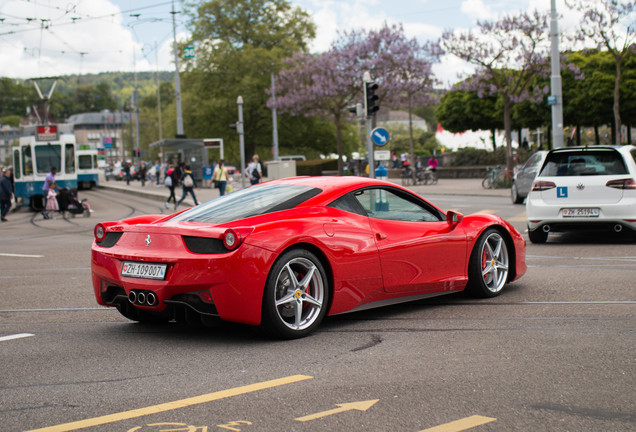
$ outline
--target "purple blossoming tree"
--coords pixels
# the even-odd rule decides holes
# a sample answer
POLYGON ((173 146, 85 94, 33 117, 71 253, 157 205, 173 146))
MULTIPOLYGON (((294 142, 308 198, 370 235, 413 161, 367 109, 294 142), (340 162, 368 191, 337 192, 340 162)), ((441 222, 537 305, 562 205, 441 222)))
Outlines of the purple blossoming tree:
POLYGON ((548 89, 544 88, 538 89, 532 88, 533 78, 546 73, 546 57, 548 46, 545 42, 549 39, 547 15, 535 11, 533 14, 521 13, 504 17, 498 21, 478 21, 476 31, 456 32, 449 30, 444 32, 440 41, 441 48, 446 52, 477 66, 477 71, 471 79, 463 81, 469 86, 466 90, 476 90, 479 95, 500 95, 503 103, 504 126, 507 149, 507 167, 512 170, 513 164, 511 141, 512 119, 512 108, 515 103, 543 96, 548 89))
POLYGON ((616 72, 614 88, 614 102, 613 107, 615 135, 615 144, 621 144, 620 92, 621 68, 623 61, 628 55, 636 53, 636 34, 635 30, 636 18, 636 4, 632 1, 624 2, 616 0, 570 0, 565 3, 572 9, 584 12, 580 25, 582 36, 593 41, 599 49, 607 49, 613 57, 616 63, 616 72))
MULTIPOLYGON (((279 73, 276 79, 276 108, 294 115, 309 115, 326 116, 332 119, 336 127, 337 145, 339 157, 338 168, 340 176, 343 172, 342 124, 351 120, 347 107, 362 101, 363 89, 362 75, 367 70, 378 84, 378 106, 404 106, 404 100, 410 101, 411 105, 429 103, 433 82, 431 68, 431 61, 434 57, 414 40, 407 40, 400 26, 384 26, 377 31, 357 31, 346 33, 336 41, 328 52, 316 55, 308 54, 297 54, 286 61, 286 68, 279 73)), ((270 98, 269 105, 274 104, 270 98)))

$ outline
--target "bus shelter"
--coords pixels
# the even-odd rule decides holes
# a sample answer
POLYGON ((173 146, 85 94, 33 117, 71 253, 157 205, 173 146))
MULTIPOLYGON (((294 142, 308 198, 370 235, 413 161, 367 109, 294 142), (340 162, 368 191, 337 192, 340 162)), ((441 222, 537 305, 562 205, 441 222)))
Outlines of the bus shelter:
POLYGON ((220 159, 224 158, 223 139, 213 138, 196 139, 194 138, 167 138, 149 144, 152 147, 159 147, 164 159, 167 163, 175 166, 182 162, 190 166, 193 174, 198 185, 203 185, 203 168, 209 165, 209 150, 218 148, 220 152, 220 159))

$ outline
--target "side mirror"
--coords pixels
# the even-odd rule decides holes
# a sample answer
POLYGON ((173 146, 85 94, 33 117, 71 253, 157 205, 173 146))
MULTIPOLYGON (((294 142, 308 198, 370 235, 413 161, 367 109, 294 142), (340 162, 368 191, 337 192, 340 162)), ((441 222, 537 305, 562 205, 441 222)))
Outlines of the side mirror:
POLYGON ((460 223, 462 220, 464 216, 463 214, 451 210, 447 212, 446 217, 447 215, 447 221, 449 225, 454 226, 460 223))

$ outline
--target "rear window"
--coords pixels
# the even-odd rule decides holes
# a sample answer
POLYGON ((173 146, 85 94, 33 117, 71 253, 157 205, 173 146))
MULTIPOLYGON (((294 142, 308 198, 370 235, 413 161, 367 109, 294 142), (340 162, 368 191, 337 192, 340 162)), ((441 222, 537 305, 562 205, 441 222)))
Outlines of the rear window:
POLYGON ((589 150, 558 152, 553 152, 549 153, 539 176, 548 177, 571 176, 617 175, 628 174, 628 172, 622 157, 620 153, 611 149, 601 149, 597 150, 589 150))
POLYGON ((171 221, 202 222, 220 224, 292 208, 319 194, 322 190, 306 186, 287 184, 265 184, 261 186, 250 187, 223 196, 195 207, 175 217, 171 221))

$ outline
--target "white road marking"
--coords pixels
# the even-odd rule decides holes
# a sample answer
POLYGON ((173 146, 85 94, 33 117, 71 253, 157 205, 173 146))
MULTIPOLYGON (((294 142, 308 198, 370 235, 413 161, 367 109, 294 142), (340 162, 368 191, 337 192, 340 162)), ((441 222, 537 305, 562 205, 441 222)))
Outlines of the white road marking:
POLYGON ((34 336, 34 334, 26 333, 20 333, 22 334, 18 334, 0 337, 0 342, 6 341, 23 338, 34 336))
POLYGON ((16 257, 35 258, 42 258, 45 256, 43 255, 38 255, 20 254, 4 253, 0 253, 0 256, 12 257, 16 257))

